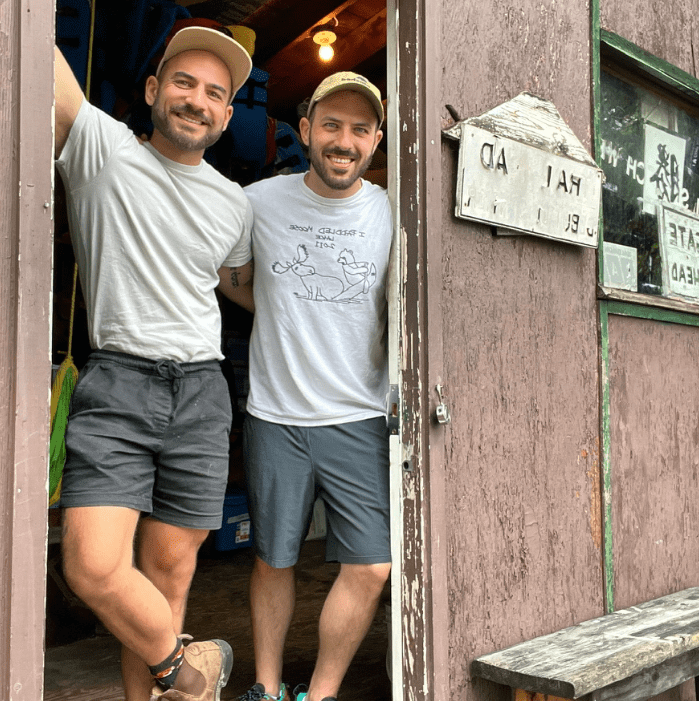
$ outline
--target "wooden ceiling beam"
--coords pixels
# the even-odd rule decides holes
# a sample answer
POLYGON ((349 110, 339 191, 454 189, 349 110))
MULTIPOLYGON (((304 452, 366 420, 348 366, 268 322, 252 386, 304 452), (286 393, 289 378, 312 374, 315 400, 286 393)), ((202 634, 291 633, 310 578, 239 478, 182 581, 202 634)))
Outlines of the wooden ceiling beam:
POLYGON ((255 30, 257 35, 254 61, 256 65, 264 65, 271 57, 306 38, 312 27, 328 22, 338 14, 354 4, 358 0, 347 0, 338 5, 338 0, 316 0, 299 4, 297 0, 269 0, 239 23, 255 30))
POLYGON ((296 43, 275 55, 264 67, 270 74, 268 86, 269 104, 272 109, 277 105, 285 105, 303 95, 302 99, 311 95, 317 84, 324 77, 338 71, 351 70, 355 67, 386 47, 386 10, 385 8, 345 36, 339 36, 335 46, 335 57, 330 63, 321 65, 308 37, 304 43, 296 43))

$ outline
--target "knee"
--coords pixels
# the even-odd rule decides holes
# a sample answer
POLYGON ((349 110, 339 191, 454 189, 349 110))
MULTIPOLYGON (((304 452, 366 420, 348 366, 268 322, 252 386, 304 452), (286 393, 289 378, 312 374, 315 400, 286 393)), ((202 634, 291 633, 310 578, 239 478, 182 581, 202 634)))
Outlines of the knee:
POLYGON ((118 558, 112 557, 107 552, 97 553, 90 553, 77 544, 69 541, 63 543, 63 574, 68 585, 75 594, 88 605, 92 606, 102 598, 111 596, 117 581, 121 578, 120 570, 121 564, 118 558))
POLYGON ((381 592, 389 578, 391 570, 391 563, 379 563, 377 564, 369 565, 367 566, 369 570, 367 576, 371 582, 370 586, 381 592))
POLYGON ((294 577, 294 567, 278 568, 272 567, 259 557, 256 557, 253 568, 253 574, 258 580, 262 580, 266 582, 279 581, 285 581, 294 577))
POLYGON ((140 547, 138 560, 139 568, 143 573, 161 592, 165 597, 173 610, 178 610, 184 607, 184 603, 187 597, 197 564, 197 553, 206 535, 205 531, 203 536, 197 533, 179 541, 168 540, 165 544, 152 542, 142 543, 140 547))
POLYGON ((376 598, 380 596, 390 575, 391 567, 391 563, 376 563, 378 564, 359 565, 343 564, 341 568, 341 576, 346 577, 352 587, 362 588, 366 593, 368 597, 376 598))
POLYGON ((138 566, 150 579, 164 577, 170 580, 181 580, 188 585, 196 567, 197 554, 208 534, 209 530, 181 529, 147 521, 141 524, 138 539, 138 566))
POLYGON ((189 577, 196 567, 197 555, 201 543, 190 541, 186 543, 179 543, 167 548, 146 547, 141 549, 140 555, 141 565, 144 570, 157 569, 160 573, 169 577, 189 577))

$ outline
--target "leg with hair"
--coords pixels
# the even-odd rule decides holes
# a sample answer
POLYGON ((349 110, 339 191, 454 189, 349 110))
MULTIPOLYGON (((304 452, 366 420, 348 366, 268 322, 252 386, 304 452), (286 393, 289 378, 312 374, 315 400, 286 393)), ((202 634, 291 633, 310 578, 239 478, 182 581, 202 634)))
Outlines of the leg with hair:
POLYGON ((133 566, 133 539, 139 516, 137 511, 121 507, 99 506, 67 508, 64 515, 63 550, 65 577, 73 591, 91 608, 104 624, 120 641, 133 649, 150 665, 156 665, 171 654, 177 642, 172 626, 172 615, 167 600, 145 576, 133 566))
MULTIPOLYGON (((131 649, 150 666, 156 666, 171 656, 178 642, 173 629, 172 612, 167 600, 149 579, 133 565, 133 540, 139 516, 137 511, 122 506, 69 507, 64 512, 63 555, 66 580, 73 590, 95 613, 120 642, 131 649)), ((202 675, 185 660, 177 677, 176 688, 184 689, 199 695, 207 682, 202 675)))
POLYGON ((250 581, 250 595, 256 675, 256 681, 263 684, 267 693, 278 695, 281 684, 284 645, 295 606, 295 577, 293 567, 283 568, 273 568, 258 557, 255 561, 250 581))
MULTIPOLYGON (((198 551, 209 531, 198 529, 189 529, 170 525, 146 516, 141 520, 138 529, 136 560, 139 568, 164 596, 170 606, 172 617, 172 628, 175 634, 182 633, 188 594, 196 566, 198 551)), ((148 701, 153 682, 146 663, 131 649, 125 646, 122 649, 122 677, 127 701, 148 701)))
POLYGON ((372 623, 382 591, 390 573, 390 563, 368 565, 352 564, 342 564, 340 572, 328 595, 321 614, 319 628, 319 650, 317 662, 310 683, 306 701, 321 701, 327 697, 333 698, 337 696, 341 683, 354 656, 372 623))

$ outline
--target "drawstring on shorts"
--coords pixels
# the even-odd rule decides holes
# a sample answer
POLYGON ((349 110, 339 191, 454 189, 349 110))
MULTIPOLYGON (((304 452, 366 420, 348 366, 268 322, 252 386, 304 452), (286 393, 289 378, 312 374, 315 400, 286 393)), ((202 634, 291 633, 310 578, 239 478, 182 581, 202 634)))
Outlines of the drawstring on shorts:
POLYGON ((185 376, 185 372, 180 365, 180 364, 172 360, 161 360, 156 363, 155 368, 158 374, 165 379, 169 379, 173 381, 173 385, 172 385, 174 393, 178 393, 180 386, 180 380, 185 376))

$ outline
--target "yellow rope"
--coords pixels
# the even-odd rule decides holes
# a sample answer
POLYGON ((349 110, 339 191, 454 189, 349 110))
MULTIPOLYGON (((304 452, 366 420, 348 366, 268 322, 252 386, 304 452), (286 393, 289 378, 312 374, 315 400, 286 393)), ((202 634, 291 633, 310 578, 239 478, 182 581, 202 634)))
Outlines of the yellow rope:
MULTIPOLYGON (((96 0, 92 0, 91 5, 91 14, 87 64, 85 94, 87 100, 90 101, 93 51, 94 37, 95 13, 96 0)), ((78 271, 77 261, 74 266, 73 284, 69 330, 68 350, 67 357, 71 359, 74 314, 76 295, 78 271)))
MULTIPOLYGON (((90 100, 92 67, 94 36, 94 32, 96 9, 96 0, 92 0, 91 5, 91 13, 86 76, 85 96, 88 101, 90 100)), ((67 358, 72 358, 72 346, 74 318, 78 272, 78 265, 76 260, 74 267, 72 296, 71 299, 71 306, 67 358)))
POLYGON ((77 261, 74 265, 73 282, 69 326, 69 333, 67 355, 68 359, 72 358, 72 343, 73 337, 74 319, 77 287, 78 269, 77 261))
MULTIPOLYGON (((78 376, 78 372, 72 358, 72 348, 78 278, 78 265, 77 260, 74 265, 68 337, 68 346, 66 356, 59 368, 52 387, 51 398, 51 427, 50 458, 51 466, 57 469, 50 469, 49 482, 49 506, 55 504, 60 497, 63 465, 65 461, 65 448, 64 435, 70 399, 78 376), (57 433, 53 435, 55 426, 57 433)), ((88 102, 90 97, 96 0, 92 0, 91 7, 91 16, 86 77, 85 95, 88 102)))
POLYGON ((86 98, 89 102, 90 96, 90 88, 91 80, 92 62, 93 50, 94 34, 95 12, 96 0, 92 0, 91 5, 91 19, 89 40, 88 49, 88 58, 86 76, 86 83, 85 92, 86 98))

